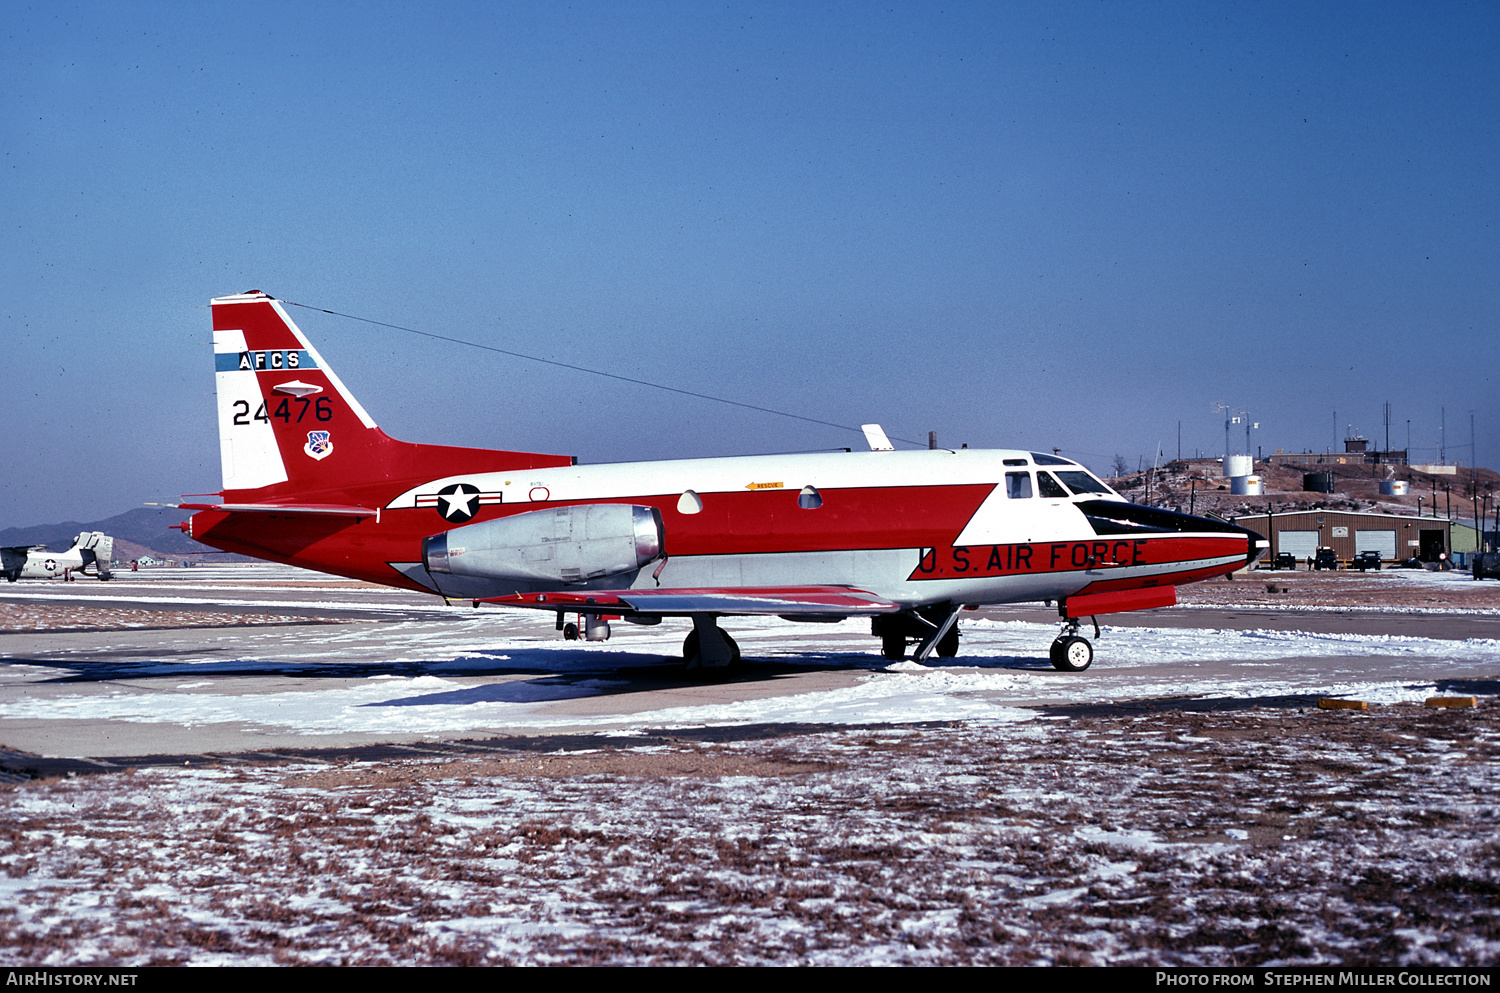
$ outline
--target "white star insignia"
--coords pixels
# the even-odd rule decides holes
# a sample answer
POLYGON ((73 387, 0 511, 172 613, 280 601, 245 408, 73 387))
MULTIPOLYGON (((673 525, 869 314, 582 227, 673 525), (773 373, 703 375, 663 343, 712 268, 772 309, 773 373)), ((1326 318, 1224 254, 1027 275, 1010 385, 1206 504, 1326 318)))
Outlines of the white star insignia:
POLYGON ((477 490, 466 490, 461 487, 450 493, 438 493, 438 500, 447 506, 441 510, 442 516, 448 519, 453 519, 457 517, 472 517, 475 513, 474 505, 479 495, 477 490))

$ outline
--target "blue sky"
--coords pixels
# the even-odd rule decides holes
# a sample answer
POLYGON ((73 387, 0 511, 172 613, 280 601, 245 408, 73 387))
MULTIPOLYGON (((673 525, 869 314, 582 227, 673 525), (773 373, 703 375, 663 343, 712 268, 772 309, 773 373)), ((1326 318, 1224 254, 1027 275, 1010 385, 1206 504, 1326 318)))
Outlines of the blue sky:
MULTIPOLYGON (((1431 458, 1446 407, 1448 457, 1467 461, 1471 410, 1480 462, 1500 465, 1496 387, 1500 185, 1500 8, 1493 4, 311 4, 3 4, 0 22, 0 287, 1 527, 96 517, 219 486, 207 300, 256 287, 281 298, 850 425, 877 420, 894 436, 984 447, 1060 448, 1102 471, 1117 452, 1130 460, 1183 449, 1223 452, 1221 401, 1251 410, 1264 450, 1330 447, 1346 425, 1382 441, 1381 403, 1393 403, 1392 443, 1431 458)), ((555 369, 294 308, 293 314, 383 428, 400 439, 573 453, 588 462, 861 446, 859 435, 555 369)))

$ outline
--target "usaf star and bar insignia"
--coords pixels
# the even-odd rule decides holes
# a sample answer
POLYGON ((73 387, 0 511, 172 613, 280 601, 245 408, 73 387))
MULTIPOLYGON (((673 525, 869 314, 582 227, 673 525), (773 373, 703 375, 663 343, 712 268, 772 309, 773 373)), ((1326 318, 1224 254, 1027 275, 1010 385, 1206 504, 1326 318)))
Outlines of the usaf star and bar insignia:
POLYGON ((463 523, 471 520, 482 506, 503 503, 501 492, 481 492, 475 485, 464 483, 447 485, 433 494, 417 494, 415 504, 418 508, 429 507, 436 509, 445 520, 454 523, 463 523))

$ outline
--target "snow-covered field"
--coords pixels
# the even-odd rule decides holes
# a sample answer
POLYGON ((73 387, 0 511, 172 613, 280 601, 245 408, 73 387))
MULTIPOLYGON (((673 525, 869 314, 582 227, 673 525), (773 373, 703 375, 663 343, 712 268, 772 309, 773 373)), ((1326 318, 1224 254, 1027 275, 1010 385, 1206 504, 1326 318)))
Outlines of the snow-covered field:
MULTIPOLYGON (((91 729, 91 748, 140 736, 214 737, 213 754, 292 741, 447 741, 505 735, 458 758, 347 759, 330 750, 314 763, 199 762, 0 787, 0 962, 14 964, 274 963, 1276 963, 1493 964, 1500 949, 1500 851, 1495 798, 1500 639, 1362 633, 1358 617, 1336 631, 1168 626, 1105 629, 1093 671, 1061 675, 1043 657, 1055 624, 990 617, 965 620, 961 658, 943 667, 884 662, 858 621, 824 627, 745 618, 726 622, 750 662, 743 678, 709 686, 687 684, 671 663, 687 625, 617 626, 610 643, 585 647, 558 641, 549 616, 463 609, 273 567, 164 571, 118 584, 18 584, 1 603, 29 614, 0 643, 0 747, 43 729, 91 729), (1309 704, 1322 695, 1367 700, 1367 712, 1321 711, 1309 704), (1427 696, 1475 693, 1479 707, 1425 709, 1427 696), (92 605, 132 613, 109 631, 92 605), (566 748, 528 744, 565 731, 566 748)), ((1455 575, 1420 574, 1378 581, 1441 602, 1455 575)), ((1334 602, 1331 582, 1291 576, 1334 602)), ((1406 600, 1412 617, 1437 608, 1406 600)))
POLYGON ((838 730, 749 741, 536 755, 519 751, 483 759, 148 771, 67 780, 0 793, 0 958, 9 964, 156 963, 1272 964, 1277 963, 1493 964, 1500 952, 1500 846, 1495 837, 1496 708, 1441 713, 1403 706, 1368 715, 1312 711, 1147 714, 944 728, 838 730))

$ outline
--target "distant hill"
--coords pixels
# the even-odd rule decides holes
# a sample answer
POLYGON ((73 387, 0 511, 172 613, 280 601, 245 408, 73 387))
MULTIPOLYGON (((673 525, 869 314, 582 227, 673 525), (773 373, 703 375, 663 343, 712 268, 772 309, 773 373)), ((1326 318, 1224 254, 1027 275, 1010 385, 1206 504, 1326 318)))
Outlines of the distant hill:
POLYGON ((158 556, 212 555, 217 559, 228 559, 227 555, 195 541, 172 527, 189 517, 191 512, 169 507, 140 507, 106 519, 90 522, 69 521, 53 524, 0 530, 0 546, 20 546, 45 545, 56 551, 66 550, 77 533, 88 531, 100 531, 116 539, 114 558, 118 561, 126 561, 148 553, 158 556))

